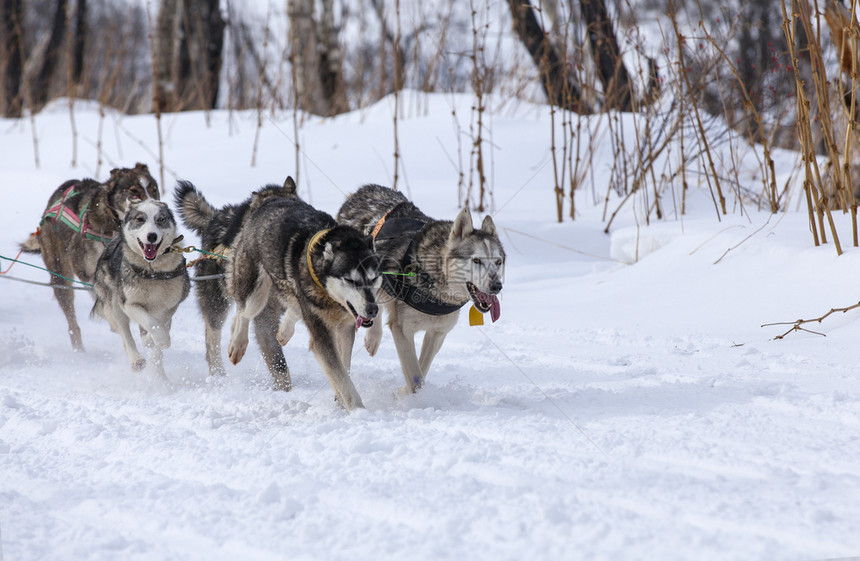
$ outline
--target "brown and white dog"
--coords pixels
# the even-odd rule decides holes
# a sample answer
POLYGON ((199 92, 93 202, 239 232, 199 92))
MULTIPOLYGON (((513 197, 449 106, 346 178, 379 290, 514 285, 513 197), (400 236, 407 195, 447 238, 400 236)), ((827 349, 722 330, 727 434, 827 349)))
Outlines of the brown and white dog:
POLYGON ((37 232, 21 245, 22 250, 28 253, 41 253, 46 268, 53 272, 50 281, 54 289, 54 294, 65 316, 72 345, 76 351, 83 351, 80 328, 76 319, 71 279, 75 277, 82 282, 91 283, 96 268, 96 264, 107 243, 120 232, 120 219, 126 212, 129 201, 160 198, 157 184, 145 164, 138 163, 134 168, 119 168, 111 170, 109 179, 104 184, 93 179, 71 180, 64 182, 50 196, 37 232))

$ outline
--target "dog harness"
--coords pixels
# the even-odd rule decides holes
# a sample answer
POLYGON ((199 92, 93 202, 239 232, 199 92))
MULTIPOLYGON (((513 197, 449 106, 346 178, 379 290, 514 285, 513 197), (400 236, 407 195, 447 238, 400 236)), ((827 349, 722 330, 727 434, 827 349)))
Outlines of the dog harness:
POLYGON ((184 257, 179 266, 173 270, 164 272, 158 272, 147 270, 129 262, 125 264, 139 277, 150 280, 170 280, 182 276, 186 270, 186 263, 184 257))
MULTIPOLYGON (((438 299, 435 294, 433 278, 426 272, 422 271, 417 274, 420 284, 413 284, 406 281, 403 276, 395 275, 383 275, 383 288, 390 295, 405 303, 417 311, 430 315, 437 316, 447 315, 457 311, 467 303, 453 304, 438 299)), ((426 223, 420 220, 406 217, 398 218, 387 218, 394 208, 385 214, 377 223, 370 234, 376 240, 385 240, 397 238, 404 236, 410 236, 410 242, 399 265, 402 270, 416 269, 417 265, 414 258, 416 240, 421 230, 425 227, 426 223)))
POLYGON ((91 227, 87 218, 88 208, 91 201, 87 202, 81 211, 80 215, 75 214, 71 209, 66 206, 68 200, 80 194, 80 192, 75 190, 78 184, 73 184, 65 191, 60 199, 56 201, 46 210, 40 223, 40 228, 48 218, 56 226, 58 220, 63 224, 75 231, 85 238, 105 244, 112 239, 95 234, 90 231, 91 227))

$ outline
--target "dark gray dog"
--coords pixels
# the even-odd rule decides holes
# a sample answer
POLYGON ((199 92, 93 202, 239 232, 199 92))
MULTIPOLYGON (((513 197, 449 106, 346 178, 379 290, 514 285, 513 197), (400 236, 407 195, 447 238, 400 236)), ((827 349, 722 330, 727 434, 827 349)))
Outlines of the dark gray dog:
MULTIPOLYGON (((285 311, 277 331, 256 332, 264 349, 277 343, 285 345, 293 335, 296 322, 303 319, 311 335, 310 347, 340 402, 348 411, 364 405, 349 375, 355 332, 361 327, 370 327, 378 311, 375 295, 380 286, 379 261, 373 250, 372 239, 349 226, 339 226, 332 217, 297 199, 271 198, 262 203, 244 225, 235 241, 227 269, 227 291, 237 303, 237 311, 232 327, 228 355, 233 365, 239 362, 247 350, 249 321, 272 307, 271 296, 276 296, 285 311)), ((272 371, 274 378, 284 377, 281 384, 289 387, 289 372, 272 371)))
MULTIPOLYGON (((226 262, 220 256, 229 257, 236 238, 255 209, 264 201, 272 197, 297 198, 296 185, 291 177, 287 177, 283 186, 271 184, 260 189, 239 204, 229 204, 219 209, 210 204, 190 182, 180 181, 175 189, 174 200, 180 216, 186 227, 200 235, 203 250, 212 254, 198 261, 194 268, 198 277, 215 277, 208 280, 197 281, 195 288, 201 313, 204 319, 207 363, 211 375, 224 375, 224 367, 221 354, 221 334, 231 301, 227 292, 226 281, 223 277, 226 272, 226 262)), ((276 331, 282 308, 274 296, 270 305, 255 318, 255 333, 263 355, 269 369, 274 374, 276 389, 289 390, 289 376, 285 359, 281 347, 264 333, 276 331)))
POLYGON ((122 234, 111 241, 98 261, 94 277, 95 302, 90 316, 106 319, 113 330, 121 336, 125 350, 134 370, 142 370, 147 362, 139 353, 130 330, 130 319, 139 325, 141 339, 144 345, 151 348, 151 361, 157 374, 164 378, 162 359, 163 350, 170 346, 170 328, 173 315, 191 289, 183 255, 170 249, 180 239, 176 235, 176 222, 167 204, 160 201, 147 200, 131 204, 122 224, 122 234))
MULTIPOLYGON (((384 280, 382 286, 388 297, 380 299, 388 313, 388 321, 406 382, 405 392, 414 392, 422 386, 435 356, 441 348, 447 334, 456 324, 460 307, 471 301, 480 313, 490 312, 493 322, 500 317, 500 305, 496 295, 501 291, 505 264, 505 254, 491 216, 486 216, 480 229, 474 229, 469 208, 464 208, 453 222, 434 220, 423 213, 401 193, 378 185, 366 185, 348 197, 338 213, 337 221, 374 236, 376 250, 381 259, 384 280), (425 331, 419 359, 415 349, 414 336, 419 331, 425 331)), ((379 322, 366 333, 365 347, 372 356, 376 353, 382 338, 381 326, 379 322)))
POLYGON ((121 218, 125 213, 129 201, 160 198, 158 187, 145 164, 139 163, 133 168, 119 168, 111 170, 109 179, 104 184, 93 179, 71 180, 64 182, 50 196, 37 232, 21 245, 24 251, 30 253, 41 253, 46 268, 62 276, 52 275, 50 281, 54 288, 54 294, 65 316, 72 345, 76 351, 84 351, 74 306, 74 291, 69 289, 73 283, 69 279, 75 277, 84 283, 92 283, 97 262, 107 243, 120 232, 121 218))

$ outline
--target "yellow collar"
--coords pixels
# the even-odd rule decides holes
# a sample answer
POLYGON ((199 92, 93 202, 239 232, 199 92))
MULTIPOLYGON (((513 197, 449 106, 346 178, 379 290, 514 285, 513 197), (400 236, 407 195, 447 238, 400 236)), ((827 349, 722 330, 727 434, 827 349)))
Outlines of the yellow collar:
POLYGON ((325 229, 316 233, 310 240, 307 247, 307 251, 306 255, 307 259, 307 264, 309 272, 316 285, 320 287, 323 291, 327 293, 325 287, 323 286, 315 272, 312 264, 311 255, 312 250, 323 235, 330 231, 329 229, 325 229))

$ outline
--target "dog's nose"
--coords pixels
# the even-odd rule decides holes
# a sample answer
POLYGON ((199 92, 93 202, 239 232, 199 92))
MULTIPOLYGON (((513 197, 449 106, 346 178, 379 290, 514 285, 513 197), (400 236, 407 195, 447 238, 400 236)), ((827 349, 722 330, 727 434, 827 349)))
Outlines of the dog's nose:
POLYGON ((368 303, 365 310, 368 318, 375 318, 378 314, 378 306, 375 302, 373 303, 368 303))
POLYGON ((502 282, 498 280, 494 280, 490 282, 489 290, 490 288, 490 294, 497 294, 502 291, 503 286, 502 282))
POLYGON ((156 243, 158 238, 157 234, 153 232, 150 232, 147 236, 147 241, 152 244, 156 243))

